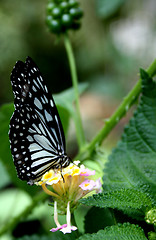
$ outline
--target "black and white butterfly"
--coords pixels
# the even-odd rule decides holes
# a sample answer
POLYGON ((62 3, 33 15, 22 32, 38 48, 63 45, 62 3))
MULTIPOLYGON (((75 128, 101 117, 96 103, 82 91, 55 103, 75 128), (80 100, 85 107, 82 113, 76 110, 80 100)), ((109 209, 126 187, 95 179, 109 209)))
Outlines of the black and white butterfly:
POLYGON ((14 104, 15 110, 11 118, 9 134, 11 150, 18 176, 20 179, 25 180, 30 184, 34 184, 34 182, 40 179, 45 172, 51 169, 61 169, 68 166, 70 163, 70 158, 67 156, 65 146, 65 138, 63 129, 59 115, 53 99, 44 81, 38 68, 31 58, 27 56, 26 62, 18 61, 15 65, 11 75, 11 82, 14 95, 14 104))

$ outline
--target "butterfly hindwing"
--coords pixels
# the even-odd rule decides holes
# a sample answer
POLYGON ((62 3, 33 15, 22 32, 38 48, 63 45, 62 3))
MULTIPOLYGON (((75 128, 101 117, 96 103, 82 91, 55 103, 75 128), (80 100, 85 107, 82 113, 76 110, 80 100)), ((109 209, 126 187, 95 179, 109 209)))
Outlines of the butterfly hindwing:
POLYGON ((70 161, 65 152, 65 139, 63 129, 59 115, 53 99, 44 81, 38 68, 29 56, 24 63, 18 60, 13 70, 11 76, 11 81, 14 94, 14 100, 15 110, 10 122, 10 130, 9 135, 12 154, 19 178, 23 180, 27 180, 31 184, 34 180, 39 179, 45 172, 51 168, 61 168, 69 165, 70 161))

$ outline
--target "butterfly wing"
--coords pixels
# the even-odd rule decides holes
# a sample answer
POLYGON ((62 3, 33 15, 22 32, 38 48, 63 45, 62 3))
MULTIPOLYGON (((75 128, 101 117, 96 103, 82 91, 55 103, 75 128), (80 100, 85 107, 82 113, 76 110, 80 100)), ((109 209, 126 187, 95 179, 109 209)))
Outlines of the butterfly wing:
POLYGON ((45 172, 51 168, 61 168, 69 165, 69 160, 66 155, 65 150, 65 138, 60 118, 53 99, 44 81, 38 68, 29 56, 24 63, 18 60, 13 70, 11 76, 11 80, 14 96, 14 100, 15 110, 10 122, 10 129, 9 134, 11 150, 18 175, 21 180, 26 180, 30 183, 34 183, 34 180, 39 179, 45 172))

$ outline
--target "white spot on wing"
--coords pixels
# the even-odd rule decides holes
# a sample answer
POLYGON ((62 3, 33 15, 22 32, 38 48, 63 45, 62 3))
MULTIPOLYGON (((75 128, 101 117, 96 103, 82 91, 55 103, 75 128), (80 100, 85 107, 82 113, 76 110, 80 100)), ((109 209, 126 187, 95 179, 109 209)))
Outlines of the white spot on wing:
POLYGON ((57 141, 58 141, 58 136, 57 138, 56 132, 54 128, 52 128, 52 131, 57 141))
POLYGON ((39 86, 37 81, 34 81, 35 85, 39 88, 41 87, 39 86))
POLYGON ((46 96, 44 95, 45 102, 48 103, 48 100, 46 96))
POLYGON ((27 137, 28 141, 33 142, 34 141, 32 137, 33 136, 28 135, 27 137))
POLYGON ((44 98, 41 97, 41 101, 45 104, 46 103, 44 99, 44 98))
POLYGON ((50 163, 45 165, 36 171, 37 173, 37 171, 41 171, 51 164, 52 164, 52 163, 51 159, 47 158, 43 158, 45 159, 41 159, 34 162, 33 163, 31 166, 32 168, 37 166, 41 164, 43 164, 49 161, 50 161, 50 163))
POLYGON ((53 154, 48 152, 44 150, 41 151, 37 151, 39 152, 32 153, 32 159, 36 160, 34 159, 39 158, 40 158, 44 159, 49 157, 51 161, 52 156, 53 157, 55 156, 53 154))
POLYGON ((32 124, 33 128, 35 129, 37 133, 41 134, 41 132, 36 124, 32 124))
POLYGON ((39 144, 33 143, 31 145, 30 143, 29 150, 30 152, 34 151, 38 151, 43 149, 38 145, 39 144))
MULTIPOLYGON (((35 141, 38 143, 44 148, 48 150, 52 150, 53 148, 51 145, 51 144, 47 138, 45 136, 36 134, 34 136, 35 141)), ((54 151, 56 152, 55 148, 54 151)), ((55 141, 54 143, 56 144, 55 141)))
POLYGON ((48 94, 48 90, 46 84, 45 86, 45 90, 48 94))
POLYGON ((41 123, 39 124, 39 128, 44 136, 45 135, 46 135, 45 131, 41 123))
POLYGON ((36 174, 37 176, 38 172, 41 172, 45 169, 49 167, 52 163, 48 163, 50 164, 47 164, 37 170, 32 172, 35 176, 36 174))
POLYGON ((54 104, 52 100, 50 100, 50 104, 53 108, 54 106, 54 104))
POLYGON ((34 100, 34 104, 37 105, 35 106, 41 110, 42 109, 42 105, 40 101, 39 102, 38 98, 35 98, 34 100))
POLYGON ((45 109, 45 115, 48 122, 51 121, 53 121, 52 117, 45 109))
POLYGON ((32 90, 35 92, 37 92, 37 88, 36 90, 35 86, 32 86, 32 90))

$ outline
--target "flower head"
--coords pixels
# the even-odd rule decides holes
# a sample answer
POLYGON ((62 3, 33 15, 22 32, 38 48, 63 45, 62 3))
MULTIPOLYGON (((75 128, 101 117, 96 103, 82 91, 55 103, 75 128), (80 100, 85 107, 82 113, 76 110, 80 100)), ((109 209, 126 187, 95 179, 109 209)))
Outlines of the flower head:
POLYGON ((75 226, 71 226, 70 219, 70 215, 78 205, 78 200, 83 197, 87 194, 94 190, 97 193, 101 191, 101 184, 100 179, 96 180, 96 181, 89 179, 90 177, 91 176, 95 174, 95 171, 92 171, 88 169, 83 165, 78 166, 79 162, 80 161, 76 161, 72 163, 71 162, 69 166, 60 170, 51 170, 45 173, 42 177, 41 181, 40 181, 35 184, 40 185, 41 185, 44 191, 48 194, 52 196, 53 196, 54 202, 54 219, 57 227, 56 228, 52 228, 50 231, 54 232, 58 230, 62 231, 65 235, 65 233, 69 233, 77 229, 75 226), (67 224, 60 225, 58 222, 56 211, 56 203, 57 201, 57 206, 61 214, 65 214, 67 210, 67 224), (70 204, 70 211, 69 208, 69 202, 70 204), (48 184, 49 188, 46 188, 48 184))

